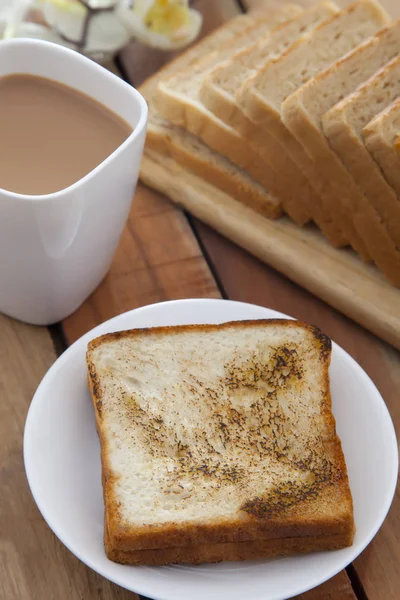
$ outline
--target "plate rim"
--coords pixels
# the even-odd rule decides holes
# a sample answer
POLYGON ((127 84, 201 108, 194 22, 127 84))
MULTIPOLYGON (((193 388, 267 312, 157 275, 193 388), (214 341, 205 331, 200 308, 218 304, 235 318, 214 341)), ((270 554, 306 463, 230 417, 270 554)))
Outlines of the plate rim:
MULTIPOLYGON (((58 372, 76 350, 78 346, 86 345, 89 340, 102 334, 122 318, 157 307, 163 307, 180 304, 204 304, 227 303, 239 306, 260 308, 274 313, 278 318, 298 320, 275 309, 255 304, 228 299, 212 298, 190 298, 157 302, 132 309, 119 314, 97 325, 73 342, 55 361, 44 375, 33 396, 26 417, 23 436, 23 456, 25 471, 29 487, 34 500, 41 514, 47 525, 65 547, 75 556, 88 567, 106 579, 128 590, 147 597, 150 591, 139 582, 137 587, 133 579, 134 588, 116 575, 110 574, 100 566, 96 566, 96 561, 86 557, 78 550, 70 548, 73 544, 66 543, 58 531, 58 527, 52 518, 48 518, 47 510, 39 497, 38 490, 34 491, 32 483, 32 474, 33 464, 28 454, 29 446, 29 438, 36 407, 40 401, 40 396, 50 377, 58 372)), ((348 352, 332 340, 332 345, 336 352, 342 353, 349 362, 351 366, 376 392, 382 413, 381 418, 386 421, 388 438, 386 442, 391 446, 391 459, 392 465, 391 484, 388 488, 386 495, 387 501, 381 508, 380 515, 370 533, 349 556, 346 563, 338 567, 327 568, 324 574, 313 579, 312 584, 305 584, 294 593, 301 594, 313 589, 332 578, 354 561, 365 549, 376 535, 381 527, 391 507, 396 490, 399 468, 399 456, 396 431, 390 412, 381 394, 373 381, 366 372, 348 352)), ((159 595, 155 596, 151 593, 152 600, 171 600, 171 596, 159 595)), ((265 600, 285 600, 280 596, 270 596, 265 596, 265 600)))

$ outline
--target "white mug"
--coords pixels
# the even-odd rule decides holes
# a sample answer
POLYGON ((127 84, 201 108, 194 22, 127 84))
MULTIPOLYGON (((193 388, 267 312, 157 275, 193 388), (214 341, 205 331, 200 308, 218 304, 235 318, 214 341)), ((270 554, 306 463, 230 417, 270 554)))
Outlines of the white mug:
POLYGON ((99 165, 82 179, 67 188, 55 193, 39 196, 22 195, 0 189, 0 312, 32 324, 46 325, 60 321, 76 310, 101 281, 108 271, 129 213, 138 176, 145 138, 147 119, 147 104, 136 90, 102 67, 72 50, 43 41, 27 39, 0 41, 0 76, 15 73, 25 73, 45 77, 69 86, 90 96, 124 119, 134 129, 128 139, 99 165))

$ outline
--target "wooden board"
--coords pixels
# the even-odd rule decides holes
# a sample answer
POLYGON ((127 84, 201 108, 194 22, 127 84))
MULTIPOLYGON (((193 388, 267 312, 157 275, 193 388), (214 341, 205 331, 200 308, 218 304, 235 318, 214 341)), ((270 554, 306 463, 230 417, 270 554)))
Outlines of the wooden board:
POLYGON ((153 152, 147 152, 142 162, 141 175, 142 181, 167 195, 171 199, 230 239, 350 317, 396 347, 400 349, 400 291, 386 282, 383 276, 374 266, 365 264, 350 250, 338 250, 331 247, 315 227, 299 228, 284 218, 274 221, 263 218, 254 212, 181 167, 175 161, 160 156, 153 152))

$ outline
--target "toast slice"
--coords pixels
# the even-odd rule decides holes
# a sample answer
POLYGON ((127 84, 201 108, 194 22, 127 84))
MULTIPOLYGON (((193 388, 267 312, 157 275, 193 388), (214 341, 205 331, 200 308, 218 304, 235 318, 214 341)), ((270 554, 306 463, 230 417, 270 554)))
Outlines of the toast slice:
MULTIPOLYGON (((269 35, 234 55, 226 61, 216 66, 204 79, 200 92, 200 98, 204 105, 223 121, 237 130, 248 133, 251 123, 236 103, 235 94, 248 77, 264 65, 267 61, 277 57, 302 35, 316 27, 319 23, 339 10, 332 2, 323 2, 271 30, 269 35)), ((282 197, 284 209, 295 223, 301 226, 310 220, 308 206, 319 202, 318 197, 310 182, 278 141, 265 130, 261 144, 257 136, 245 136, 249 143, 281 177, 287 191, 282 197), (299 203, 299 196, 307 199, 299 203)))
POLYGON ((169 77, 174 73, 189 66, 216 49, 222 44, 240 34, 258 21, 259 13, 255 11, 234 18, 217 29, 188 50, 169 63, 155 75, 150 78, 140 87, 140 91, 147 101, 149 109, 146 143, 146 147, 157 151, 164 155, 171 155, 179 164, 211 182, 224 192, 268 218, 277 218, 283 213, 279 201, 269 193, 243 170, 234 165, 226 158, 207 147, 201 140, 169 122, 156 109, 154 99, 158 84, 161 79, 169 77))
POLYGON ((392 25, 382 30, 294 92, 282 104, 282 120, 305 149, 321 173, 332 181, 332 186, 336 191, 335 198, 323 196, 323 208, 326 218, 336 221, 339 226, 345 227, 347 221, 360 210, 369 224, 368 237, 365 231, 358 231, 362 236, 370 255, 393 282, 400 279, 400 264, 395 245, 375 208, 370 204, 355 181, 328 142, 322 127, 322 116, 342 99, 350 94, 384 65, 400 53, 400 20, 392 25), (351 195, 346 195, 345 190, 351 191, 351 195), (349 199, 352 203, 346 204, 349 199))
POLYGON ((87 355, 88 377, 100 439, 105 511, 105 545, 109 559, 139 564, 251 558, 293 552, 327 549, 351 545, 354 533, 353 508, 346 467, 332 412, 328 371, 331 352, 331 341, 314 327, 291 320, 259 320, 210 325, 163 327, 108 334, 89 342, 87 355))
MULTIPOLYGON (((341 57, 389 23, 390 19, 381 6, 372 0, 359 0, 334 16, 310 33, 304 36, 275 61, 270 62, 255 75, 249 78, 237 94, 237 101, 249 118, 260 125, 285 142, 286 149, 299 164, 317 188, 321 196, 329 196, 329 204, 335 202, 336 196, 331 180, 321 176, 313 164, 310 170, 310 161, 302 146, 290 132, 281 120, 282 105, 286 98, 341 57)), ((348 242, 366 260, 369 256, 366 246, 350 220, 346 224, 346 230, 338 231, 333 222, 325 220, 321 205, 316 205, 310 209, 314 211, 313 217, 332 243, 338 245, 348 242)))
POLYGON ((395 193, 384 178, 378 166, 365 146, 362 135, 362 129, 375 115, 394 101, 400 95, 400 55, 398 55, 362 85, 354 92, 338 103, 323 116, 322 121, 325 134, 328 138, 330 143, 363 192, 380 216, 394 242, 396 248, 400 250, 400 203, 395 193))
POLYGON ((336 550, 351 545, 353 539, 348 533, 333 535, 284 538, 239 542, 214 543, 185 546, 173 548, 136 550, 125 551, 114 548, 110 542, 107 532, 105 534, 105 543, 106 553, 109 559, 121 564, 140 565, 163 565, 171 563, 188 563, 192 564, 211 563, 226 561, 239 561, 260 559, 330 550, 336 550))
POLYGON ((363 128, 362 133, 365 145, 375 160, 382 170, 386 179, 395 191, 399 199, 400 197, 400 157, 395 148, 395 142, 398 135, 400 135, 400 98, 397 98, 392 104, 379 113, 363 128))
POLYGON ((289 4, 274 12, 261 13, 257 23, 233 39, 220 45, 218 50, 194 64, 188 69, 184 69, 170 78, 159 83, 156 98, 156 106, 160 113, 170 121, 202 139, 213 150, 225 156, 235 164, 246 171, 275 197, 281 199, 284 191, 281 178, 273 171, 272 167, 255 152, 243 137, 232 128, 219 119, 201 103, 199 95, 202 82, 205 75, 219 62, 241 48, 252 43, 256 39, 266 35, 270 29, 283 22, 302 11, 298 6, 289 4))

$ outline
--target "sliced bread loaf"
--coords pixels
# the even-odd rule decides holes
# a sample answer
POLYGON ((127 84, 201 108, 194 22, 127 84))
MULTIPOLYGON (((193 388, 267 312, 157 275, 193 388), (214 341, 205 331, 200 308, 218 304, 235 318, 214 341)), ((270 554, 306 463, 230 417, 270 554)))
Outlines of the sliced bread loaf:
POLYGON ((149 106, 149 121, 147 131, 147 135, 157 134, 164 124, 171 124, 159 112, 155 105, 155 97, 158 84, 162 79, 167 79, 173 76, 173 74, 190 66, 228 42, 241 34, 256 23, 255 18, 259 19, 259 14, 253 11, 245 15, 239 15, 224 24, 173 60, 166 65, 152 77, 148 78, 140 88, 141 93, 144 95, 149 106))
MULTIPOLYGON (((372 0, 360 0, 329 19, 312 32, 305 35, 281 56, 276 60, 270 62, 255 75, 249 78, 237 94, 237 101, 246 113, 253 121, 262 125, 277 137, 285 140, 287 150, 319 188, 321 195, 329 194, 333 203, 336 194, 329 180, 322 178, 314 167, 310 171, 310 161, 303 158, 306 154, 302 146, 289 131, 281 120, 281 107, 287 97, 356 46, 375 33, 383 26, 390 23, 390 19, 380 6, 372 0)), ((345 233, 345 239, 365 258, 370 257, 366 246, 350 220, 345 233)), ((316 207, 316 219, 325 232, 331 230, 333 222, 325 220, 321 205, 316 207)))
MULTIPOLYGON (((323 196, 323 209, 327 219, 332 219, 345 229, 347 221, 358 212, 365 211, 371 216, 375 211, 369 204, 354 179, 343 165, 339 157, 332 149, 322 129, 322 116, 345 96, 351 93, 379 69, 400 52, 400 22, 396 22, 392 26, 385 28, 324 71, 313 78, 287 98, 282 105, 282 118, 285 124, 302 144, 323 176, 331 180, 332 186, 336 191, 335 196, 323 196)), ((372 236, 363 238, 371 257, 382 265, 382 257, 390 253, 395 256, 396 251, 386 232, 379 232, 372 236), (382 244, 382 239, 387 239, 389 244, 387 248, 382 244), (376 239, 380 240, 378 245, 376 239)), ((371 220, 370 229, 377 230, 385 227, 376 214, 371 220)))
POLYGON ((231 20, 213 32, 194 46, 169 63, 160 71, 144 83, 140 89, 149 106, 149 113, 146 142, 146 147, 151 148, 164 154, 171 154, 183 166, 191 170, 196 174, 204 177, 237 200, 245 204, 269 218, 277 218, 282 212, 279 201, 269 193, 243 170, 235 166, 226 158, 207 147, 201 140, 169 122, 156 109, 154 99, 158 84, 161 79, 169 77, 175 72, 188 67, 220 46, 241 33, 258 21, 260 17, 258 13, 251 12, 247 15, 241 15, 231 20))
POLYGON ((363 128, 362 132, 365 144, 384 174, 387 181, 393 188, 400 199, 400 157, 395 148, 395 143, 396 139, 400 134, 400 97, 388 107, 379 113, 363 128))
POLYGON ((231 55, 235 51, 251 43, 268 32, 272 28, 291 17, 303 11, 295 5, 286 5, 279 10, 263 15, 256 24, 226 43, 220 45, 219 50, 191 65, 189 69, 184 69, 165 81, 161 81, 158 87, 156 99, 156 105, 161 114, 173 123, 200 137, 209 147, 227 157, 235 164, 246 170, 249 174, 274 195, 279 198, 283 195, 284 191, 282 180, 273 170, 270 165, 255 152, 244 138, 231 127, 219 119, 203 105, 199 97, 201 85, 204 77, 218 62, 231 55))
MULTIPOLYGON (((250 125, 246 116, 236 103, 235 94, 248 77, 268 61, 278 56, 304 33, 314 28, 323 20, 339 10, 332 2, 323 2, 294 18, 276 27, 263 39, 235 54, 228 60, 216 66, 204 80, 200 93, 200 97, 206 107, 227 124, 247 134, 250 125)), ((310 218, 308 206, 318 202, 318 197, 311 184, 281 144, 265 130, 261 144, 257 136, 245 135, 248 142, 272 167, 282 178, 287 192, 282 198, 284 209, 294 222, 300 225, 305 224, 310 218), (299 197, 303 197, 303 202, 299 202, 299 197)))
POLYGON ((384 108, 392 103, 400 94, 400 54, 382 68, 354 92, 337 104, 323 116, 322 121, 325 134, 328 138, 330 143, 369 201, 374 206, 385 225, 397 248, 400 249, 400 203, 394 191, 383 177, 382 173, 365 146, 362 135, 362 129, 374 116, 384 108))

